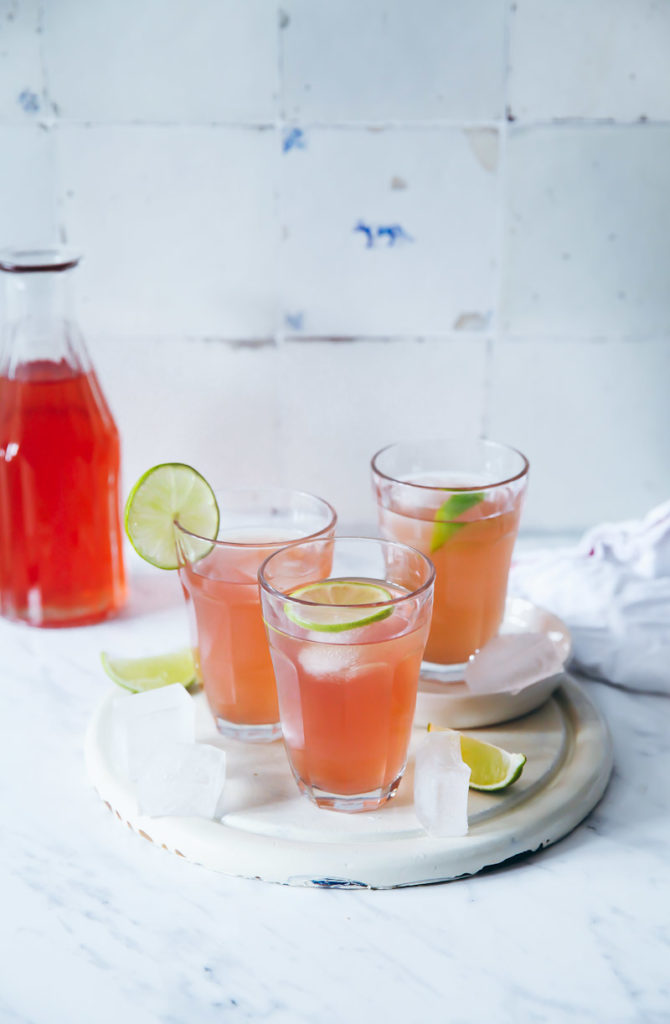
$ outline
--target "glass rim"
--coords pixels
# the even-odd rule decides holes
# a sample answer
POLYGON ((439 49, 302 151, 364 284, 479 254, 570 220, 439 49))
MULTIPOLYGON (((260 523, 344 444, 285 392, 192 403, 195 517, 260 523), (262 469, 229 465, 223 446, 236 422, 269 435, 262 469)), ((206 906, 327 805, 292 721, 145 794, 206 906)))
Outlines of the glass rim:
POLYGON ((261 542, 257 541, 233 541, 209 537, 197 533, 188 529, 179 523, 178 519, 173 519, 173 525, 182 533, 190 537, 215 545, 243 549, 254 549, 275 547, 279 545, 283 547, 309 540, 317 540, 329 530, 334 528, 337 523, 337 513, 333 506, 326 500, 310 492, 279 487, 270 487, 266 488, 249 486, 244 488, 212 488, 218 504, 218 495, 250 495, 254 493, 265 495, 271 494, 312 499, 326 508, 330 516, 328 523, 319 529, 309 534, 293 539, 261 542))
POLYGON ((505 443, 483 438, 469 439, 485 445, 518 455, 521 459, 523 464, 520 471, 510 476, 484 484, 482 483, 465 486, 456 486, 423 484, 408 480, 404 480, 386 473, 379 468, 377 461, 384 453, 404 445, 424 445, 438 443, 463 441, 464 439, 456 437, 421 438, 415 441, 406 441, 394 442, 381 448, 372 456, 371 463, 372 473, 392 483, 424 490, 454 492, 465 492, 486 490, 512 483, 527 475, 530 466, 528 458, 518 449, 505 443))
POLYGON ((81 253, 69 247, 55 245, 30 248, 8 247, 0 249, 0 270, 9 273, 35 273, 60 272, 76 267, 82 259, 81 253))
POLYGON ((317 543, 358 542, 363 541, 391 547, 400 548, 419 556, 428 568, 428 579, 422 584, 408 593, 384 601, 363 603, 354 605, 339 605, 338 607, 355 609, 368 608, 382 608, 395 606, 403 602, 417 597, 433 586, 436 573, 435 566, 430 558, 413 546, 397 541, 392 541, 381 538, 356 535, 344 535, 331 538, 306 538, 288 543, 281 550, 271 553, 260 565, 258 571, 258 580, 260 587, 266 591, 269 596, 277 598, 284 602, 289 601, 297 605, 310 607, 327 606, 317 602, 298 598, 277 589, 265 578, 265 569, 270 561, 284 553, 284 548, 288 549, 307 543, 317 543))

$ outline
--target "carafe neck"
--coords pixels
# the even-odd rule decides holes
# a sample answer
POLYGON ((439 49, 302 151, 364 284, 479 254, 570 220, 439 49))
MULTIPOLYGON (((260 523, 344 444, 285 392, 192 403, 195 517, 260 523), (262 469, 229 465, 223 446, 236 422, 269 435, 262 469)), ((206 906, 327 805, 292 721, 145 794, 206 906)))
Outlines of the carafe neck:
POLYGON ((0 356, 0 373, 12 377, 20 365, 42 361, 64 364, 76 370, 87 372, 90 366, 84 341, 74 317, 72 275, 79 261, 78 257, 61 250, 21 252, 14 251, 0 253, 0 268, 5 285, 5 312, 2 336, 2 352, 0 356))

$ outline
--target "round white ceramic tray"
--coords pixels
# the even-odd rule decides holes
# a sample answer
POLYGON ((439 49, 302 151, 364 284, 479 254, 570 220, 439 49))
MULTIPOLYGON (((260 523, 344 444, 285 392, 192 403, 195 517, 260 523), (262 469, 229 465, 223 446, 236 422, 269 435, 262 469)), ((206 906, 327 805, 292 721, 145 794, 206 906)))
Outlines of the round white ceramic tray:
MULTIPOLYGON (((477 728, 505 722, 526 714, 540 707, 565 678, 564 672, 538 680, 517 693, 503 692, 484 694, 473 694, 462 680, 442 682, 422 676, 419 682, 415 723, 426 727, 428 723, 460 729, 477 728)), ((532 632, 547 634, 564 665, 571 655, 571 641, 569 631, 564 622, 556 616, 524 599, 508 598, 500 634, 532 632)))
POLYGON ((478 737, 508 749, 525 753, 528 759, 520 780, 500 794, 469 793, 469 835, 442 840, 428 836, 417 819, 413 804, 414 751, 426 738, 426 729, 415 727, 407 770, 394 799, 377 811, 351 815, 315 808, 296 788, 281 741, 268 745, 245 744, 220 738, 202 693, 196 694, 196 740, 221 746, 227 751, 227 778, 219 820, 178 817, 147 817, 139 814, 133 787, 118 774, 113 757, 112 709, 119 692, 110 692, 93 717, 86 736, 86 759, 90 779, 100 796, 121 822, 165 849, 211 869, 230 875, 301 886, 388 888, 449 880, 469 875, 523 853, 535 851, 562 838, 588 814, 604 792, 612 767, 611 743, 606 724, 583 690, 566 676, 557 691, 535 712, 507 724, 476 731, 478 737))

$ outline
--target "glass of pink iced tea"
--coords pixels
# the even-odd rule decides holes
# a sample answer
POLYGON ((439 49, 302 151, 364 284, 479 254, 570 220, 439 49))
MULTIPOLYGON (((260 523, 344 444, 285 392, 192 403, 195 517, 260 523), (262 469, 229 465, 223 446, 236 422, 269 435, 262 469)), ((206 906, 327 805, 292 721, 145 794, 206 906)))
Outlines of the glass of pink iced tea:
POLYGON ((269 742, 281 736, 276 688, 261 611, 257 578, 258 568, 265 558, 285 545, 305 537, 322 538, 333 537, 337 517, 332 507, 320 498, 305 493, 279 489, 218 490, 216 495, 220 513, 219 532, 215 540, 193 534, 175 522, 175 531, 180 568, 179 573, 190 614, 198 673, 219 731, 226 736, 252 742, 269 742))
POLYGON ((425 654, 424 673, 443 679, 460 678, 467 659, 496 634, 503 619, 510 562, 517 534, 529 465, 526 457, 516 450, 489 440, 442 439, 394 444, 379 451, 372 459, 372 471, 381 536, 413 545, 430 557, 436 570, 433 618, 425 654))
POLYGON ((428 558, 406 545, 376 539, 339 537, 331 540, 304 541, 270 556, 260 568, 261 599, 278 692, 283 736, 291 768, 300 789, 317 805, 340 811, 374 810, 394 795, 405 769, 415 708, 419 675, 431 614, 434 569, 428 558))

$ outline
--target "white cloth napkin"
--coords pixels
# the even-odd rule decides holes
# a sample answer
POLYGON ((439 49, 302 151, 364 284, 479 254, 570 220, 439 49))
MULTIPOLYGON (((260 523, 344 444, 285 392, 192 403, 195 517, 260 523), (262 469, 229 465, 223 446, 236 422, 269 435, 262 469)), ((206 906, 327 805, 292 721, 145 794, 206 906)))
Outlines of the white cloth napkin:
POLYGON ((565 621, 573 635, 573 664, 585 673, 631 689, 670 693, 670 505, 668 501, 650 512, 643 520, 600 525, 587 532, 576 547, 517 556, 512 568, 509 590, 511 595, 523 597, 556 614, 565 621))

